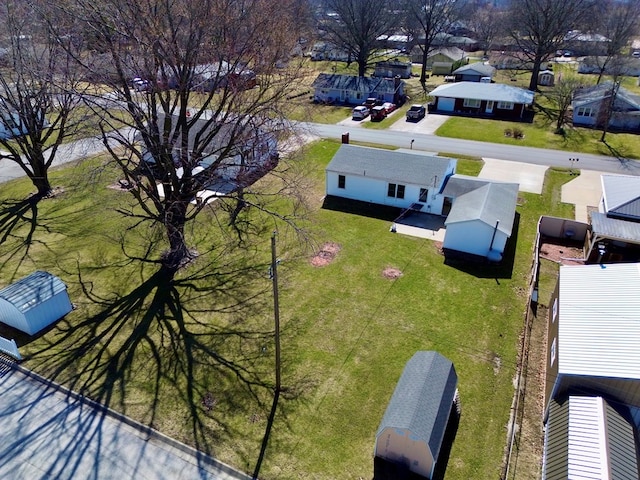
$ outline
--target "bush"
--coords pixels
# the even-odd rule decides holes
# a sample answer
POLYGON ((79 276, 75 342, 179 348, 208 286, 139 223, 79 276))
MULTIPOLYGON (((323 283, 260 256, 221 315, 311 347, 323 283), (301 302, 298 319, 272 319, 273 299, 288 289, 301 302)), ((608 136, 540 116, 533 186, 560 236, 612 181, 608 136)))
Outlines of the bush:
POLYGON ((512 137, 513 133, 512 129, 510 128, 506 128, 504 131, 504 135, 507 137, 512 137))
POLYGON ((521 139, 524 138, 524 132, 519 128, 514 128, 513 131, 513 137, 517 139, 521 139))

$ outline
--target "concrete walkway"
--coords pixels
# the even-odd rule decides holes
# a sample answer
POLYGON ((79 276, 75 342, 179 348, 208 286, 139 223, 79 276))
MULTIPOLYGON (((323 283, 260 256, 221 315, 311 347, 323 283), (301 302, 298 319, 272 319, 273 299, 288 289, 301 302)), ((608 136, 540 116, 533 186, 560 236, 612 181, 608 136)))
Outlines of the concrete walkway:
POLYGON ((562 186, 561 195, 561 201, 565 203, 570 203, 575 205, 575 220, 587 223, 589 223, 589 214, 588 216, 589 207, 597 208, 600 202, 602 195, 601 178, 602 172, 590 170, 581 170, 579 175, 562 186))
POLYGON ((75 396, 66 394, 56 388, 18 370, 4 361, 0 361, 0 430, 3 434, 0 446, 0 479, 89 480, 161 479, 174 480, 247 480, 251 478, 187 446, 129 420, 125 422, 118 418, 119 414, 95 407, 75 396))

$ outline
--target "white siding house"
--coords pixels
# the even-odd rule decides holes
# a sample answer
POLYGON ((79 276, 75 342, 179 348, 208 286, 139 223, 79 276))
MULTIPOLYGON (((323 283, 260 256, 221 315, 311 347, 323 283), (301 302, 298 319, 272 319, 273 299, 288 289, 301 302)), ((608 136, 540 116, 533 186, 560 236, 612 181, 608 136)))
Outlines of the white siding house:
POLYGON ((575 92, 572 104, 574 125, 592 127, 601 127, 606 118, 606 108, 611 102, 612 95, 614 97, 611 115, 609 122, 609 128, 634 132, 640 131, 640 96, 631 93, 622 87, 616 86, 611 82, 604 82, 596 86, 582 88, 575 92))
POLYGON ((64 316, 72 310, 72 305, 68 296, 66 286, 59 278, 47 272, 37 271, 32 274, 8 286, 0 291, 0 322, 28 334, 33 335, 47 327, 64 316))
POLYGON ((519 184, 493 182, 457 175, 450 178, 448 183, 443 192, 445 196, 449 196, 453 198, 451 210, 445 222, 446 233, 442 249, 457 251, 488 258, 493 261, 501 260, 507 241, 511 235, 514 223, 519 184))
POLYGON ((455 172, 456 160, 412 151, 395 151, 348 145, 341 146, 326 168, 326 194, 359 201, 406 209, 417 203, 422 205, 421 211, 436 214, 442 214, 444 198, 440 193, 446 178, 455 172))

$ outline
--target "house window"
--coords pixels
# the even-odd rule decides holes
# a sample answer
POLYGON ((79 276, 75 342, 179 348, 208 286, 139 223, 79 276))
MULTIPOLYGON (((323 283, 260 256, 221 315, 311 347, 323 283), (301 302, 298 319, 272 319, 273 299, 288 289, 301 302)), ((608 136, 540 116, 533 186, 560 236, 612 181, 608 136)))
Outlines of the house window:
POLYGON ((556 358, 557 340, 557 338, 554 338, 554 339, 551 346, 550 353, 550 366, 553 366, 554 363, 556 358))
POLYGON ((419 202, 427 202, 428 194, 428 189, 424 188, 420 188, 419 198, 419 202))
POLYGON ((345 189, 346 180, 344 175, 339 175, 338 178, 338 188, 343 189, 345 189))
POLYGON ((512 110, 514 109, 514 105, 513 102, 500 101, 497 103, 497 107, 498 109, 507 110, 512 110))
POLYGON ((391 197, 400 199, 404 199, 405 191, 405 185, 401 185, 392 183, 389 183, 388 186, 388 194, 387 192, 388 197, 391 197))
POLYGON ((579 117, 594 117, 595 113, 591 107, 578 107, 576 115, 579 117))
POLYGON ((475 108, 479 108, 481 104, 481 101, 477 99, 470 99, 466 98, 463 103, 464 107, 475 108))

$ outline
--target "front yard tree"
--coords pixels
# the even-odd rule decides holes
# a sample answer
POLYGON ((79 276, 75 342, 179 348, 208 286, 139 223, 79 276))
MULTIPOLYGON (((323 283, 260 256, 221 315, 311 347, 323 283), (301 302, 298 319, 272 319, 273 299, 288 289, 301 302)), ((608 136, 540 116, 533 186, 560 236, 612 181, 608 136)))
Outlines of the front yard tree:
POLYGON ((596 84, 599 84, 606 72, 615 75, 624 74, 625 59, 622 58, 623 52, 629 45, 634 36, 638 34, 640 23, 640 0, 628 0, 618 1, 610 0, 601 7, 605 9, 602 15, 598 16, 599 22, 595 25, 599 32, 607 39, 604 43, 604 54, 596 57, 599 70, 596 84))
POLYGON ((390 0, 326 0, 326 5, 331 15, 321 23, 327 33, 329 41, 349 55, 349 59, 355 61, 358 66, 358 75, 361 77, 365 76, 367 67, 374 61, 381 58, 382 51, 380 37, 385 37, 395 32, 398 27, 397 15, 394 14, 393 10, 395 3, 390 0))
POLYGON ((406 22, 411 30, 417 37, 417 44, 421 50, 422 60, 420 82, 426 90, 427 68, 427 58, 437 37, 446 32, 454 21, 457 20, 462 6, 462 0, 407 0, 406 9, 408 17, 406 22))
POLYGON ((555 112, 556 126, 555 133, 560 134, 564 133, 564 126, 567 122, 570 108, 572 104, 574 92, 581 86, 581 82, 577 77, 570 75, 565 75, 558 79, 552 89, 545 94, 555 108, 555 112))
POLYGON ((0 161, 18 164, 37 189, 36 199, 46 197, 52 190, 48 172, 56 157, 60 145, 77 132, 86 122, 74 114, 79 104, 79 98, 74 92, 79 84, 69 52, 74 47, 69 43, 65 48, 57 39, 50 35, 37 9, 29 2, 3 2, 0 8, 4 19, 0 28, 4 30, 2 37, 8 39, 4 59, 5 64, 0 69, 0 148, 0 161))
POLYGON ((536 91, 538 87, 538 75, 541 70, 541 65, 550 58, 562 45, 570 31, 579 27, 582 20, 589 15, 590 10, 594 4, 594 0, 567 0, 563 1, 551 0, 511 0, 508 8, 507 17, 509 21, 509 33, 517 49, 524 54, 533 65, 529 87, 530 91, 536 91))
MULTIPOLYGON (((122 181, 135 200, 131 208, 121 210, 141 223, 157 226, 167 248, 158 259, 169 279, 198 253, 188 237, 188 225, 209 205, 203 194, 213 196, 212 212, 227 212, 238 229, 244 228, 238 217, 245 208, 256 207, 275 215, 251 185, 274 166, 277 156, 275 141, 286 128, 282 119, 287 97, 299 71, 294 60, 285 66, 299 37, 296 33, 301 3, 296 0, 202 1, 178 0, 170 2, 131 2, 127 0, 105 0, 97 3, 86 0, 78 0, 72 13, 79 31, 93 30, 92 42, 100 42, 102 52, 79 59, 88 72, 103 68, 102 80, 126 114, 99 97, 87 101, 104 120, 103 136, 110 153, 123 175, 122 181)), ((207 249, 217 246, 213 232, 207 242, 207 249)))

